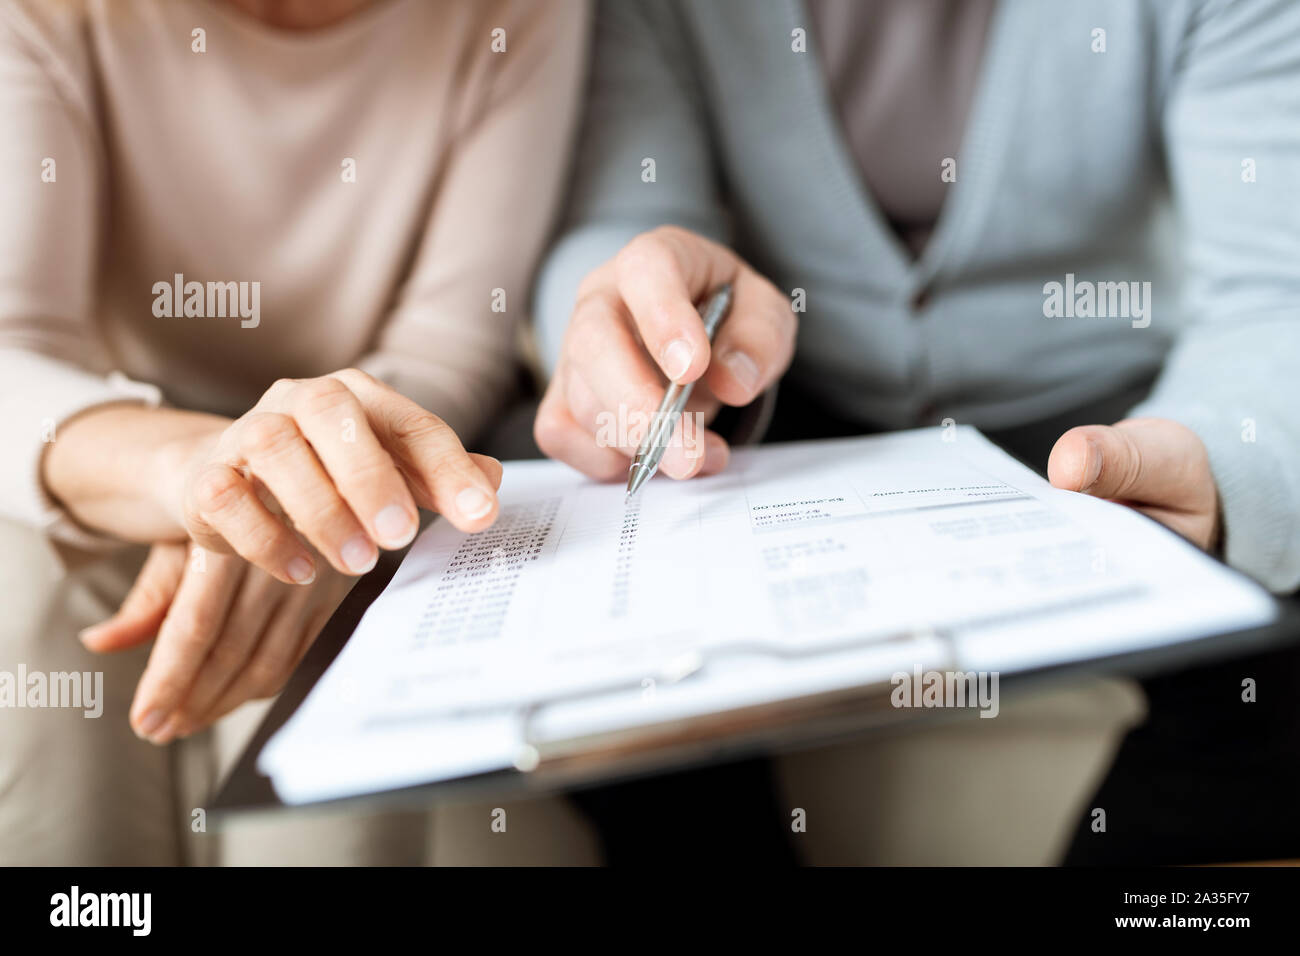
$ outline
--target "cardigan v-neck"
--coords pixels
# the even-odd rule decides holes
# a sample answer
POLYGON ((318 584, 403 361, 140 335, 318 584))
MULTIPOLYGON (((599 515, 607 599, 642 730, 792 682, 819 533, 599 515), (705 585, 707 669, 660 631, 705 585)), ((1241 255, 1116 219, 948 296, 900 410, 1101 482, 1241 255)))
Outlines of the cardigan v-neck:
POLYGON ((814 0, 805 0, 812 19, 818 61, 844 135, 866 189, 890 226, 914 258, 918 257, 933 231, 950 186, 957 181, 959 147, 978 80, 995 0, 814 0))

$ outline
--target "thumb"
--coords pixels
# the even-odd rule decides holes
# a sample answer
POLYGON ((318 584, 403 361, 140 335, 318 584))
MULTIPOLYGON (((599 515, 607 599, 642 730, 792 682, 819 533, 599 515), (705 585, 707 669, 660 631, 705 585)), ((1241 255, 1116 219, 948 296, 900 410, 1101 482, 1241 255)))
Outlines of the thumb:
POLYGON ((152 640, 156 635, 179 587, 185 565, 187 547, 179 544, 159 544, 152 548, 137 578, 118 611, 108 620, 84 629, 78 637, 89 650, 102 653, 124 650, 152 640))
POLYGON ((1093 425, 1071 428, 1056 442, 1048 461, 1048 478, 1054 486, 1103 498, 1178 507, 1208 467, 1202 444, 1192 431, 1179 424, 1165 419, 1128 419, 1111 426, 1093 425))

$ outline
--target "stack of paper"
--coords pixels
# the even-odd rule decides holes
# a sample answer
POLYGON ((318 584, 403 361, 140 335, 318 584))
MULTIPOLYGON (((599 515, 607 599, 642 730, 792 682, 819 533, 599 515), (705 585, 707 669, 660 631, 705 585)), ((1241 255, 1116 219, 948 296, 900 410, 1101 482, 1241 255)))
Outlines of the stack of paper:
POLYGON ((464 535, 442 521, 430 526, 303 705, 263 750, 258 762, 286 802, 304 802, 423 783, 512 766, 523 746, 883 681, 917 667, 1008 672, 1156 646, 1267 623, 1275 612, 1268 594, 1128 508, 1054 489, 969 427, 738 450, 724 475, 685 482, 656 478, 628 503, 620 486, 590 483, 557 462, 507 463, 497 524, 478 535, 464 535))

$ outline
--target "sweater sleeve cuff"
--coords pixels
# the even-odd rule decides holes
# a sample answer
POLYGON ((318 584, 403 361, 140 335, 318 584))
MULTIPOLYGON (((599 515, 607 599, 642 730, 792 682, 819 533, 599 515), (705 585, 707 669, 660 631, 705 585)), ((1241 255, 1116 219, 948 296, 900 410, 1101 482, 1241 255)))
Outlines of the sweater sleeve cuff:
POLYGON ((12 439, 6 444, 16 451, 15 460, 0 476, 0 515, 39 529, 53 540, 87 550, 100 551, 122 544, 117 539, 83 528, 49 496, 41 479, 42 459, 48 445, 57 440, 61 425, 88 410, 109 404, 128 403, 156 407, 162 402, 158 387, 134 381, 115 371, 104 378, 44 356, 26 354, 21 357, 24 386, 10 388, 0 404, 0 432, 12 439))

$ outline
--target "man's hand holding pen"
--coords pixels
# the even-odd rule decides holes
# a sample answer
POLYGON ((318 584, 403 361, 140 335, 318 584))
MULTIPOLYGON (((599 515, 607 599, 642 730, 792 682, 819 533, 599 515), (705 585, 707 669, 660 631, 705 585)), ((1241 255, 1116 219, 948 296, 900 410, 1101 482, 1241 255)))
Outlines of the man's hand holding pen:
MULTIPOLYGON (((626 435, 614 446, 598 441, 602 415, 622 408, 635 420, 652 422, 669 383, 697 383, 684 410, 711 422, 721 405, 746 406, 781 377, 792 360, 797 322, 789 301, 778 289, 727 248, 678 227, 662 227, 632 240, 618 255, 587 277, 580 289, 559 365, 541 404, 534 433, 542 452, 600 480, 626 479, 642 435, 626 435), (695 304, 729 283, 734 293, 730 314, 711 344, 695 304)), ((730 450, 716 432, 683 430, 682 441, 671 443, 660 464, 660 470, 674 479, 716 473, 726 466, 730 450), (703 441, 703 454, 687 443, 703 441)))

